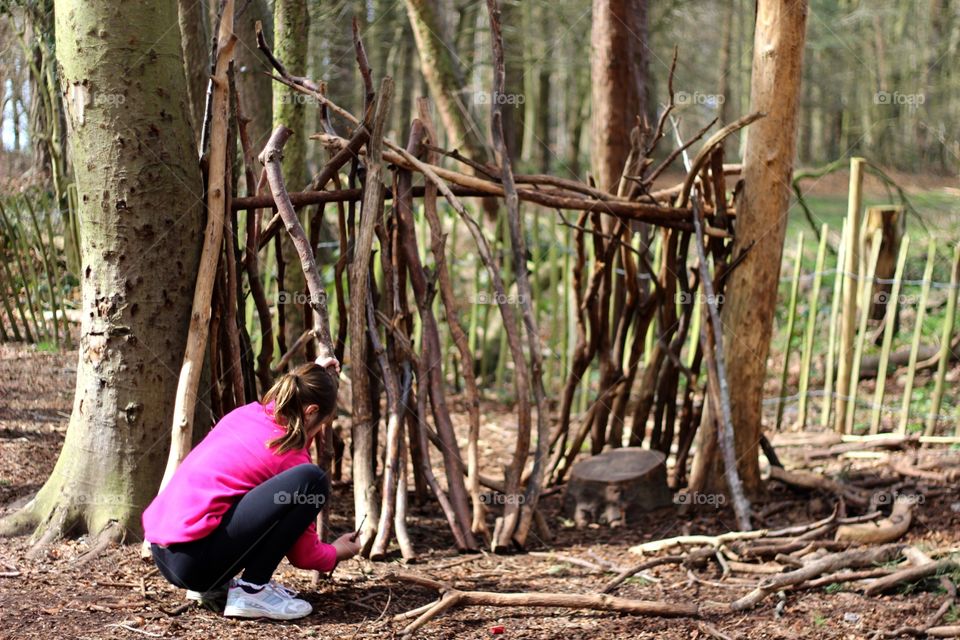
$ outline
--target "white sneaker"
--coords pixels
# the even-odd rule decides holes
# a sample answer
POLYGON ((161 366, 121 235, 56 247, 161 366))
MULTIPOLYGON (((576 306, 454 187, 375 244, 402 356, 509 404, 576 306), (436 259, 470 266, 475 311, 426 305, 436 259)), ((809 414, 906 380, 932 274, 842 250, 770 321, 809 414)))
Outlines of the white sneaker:
POLYGON ((291 620, 304 617, 312 613, 312 606, 304 600, 293 597, 290 593, 296 593, 272 581, 257 592, 249 593, 238 583, 231 585, 228 592, 224 616, 230 617, 253 618, 266 618, 278 620, 291 620))

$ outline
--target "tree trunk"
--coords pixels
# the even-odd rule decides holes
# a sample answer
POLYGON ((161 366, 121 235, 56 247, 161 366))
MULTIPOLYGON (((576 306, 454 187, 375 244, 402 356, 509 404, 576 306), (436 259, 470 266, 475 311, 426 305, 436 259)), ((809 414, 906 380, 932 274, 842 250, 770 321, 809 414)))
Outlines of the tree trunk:
MULTIPOLYGON (((284 149, 282 164, 283 175, 290 191, 297 191, 306 187, 309 179, 307 171, 306 154, 305 107, 318 108, 319 104, 307 102, 308 98, 284 85, 273 82, 273 126, 285 125, 293 132, 284 149)), ((292 75, 303 76, 307 70, 307 48, 309 28, 309 16, 307 3, 300 0, 276 0, 274 7, 274 53, 292 75)), ((285 335, 289 337, 291 345, 310 325, 308 317, 309 311, 300 301, 306 298, 300 294, 306 290, 306 283, 301 270, 295 268, 286 270, 285 279, 280 282, 280 290, 287 293, 277 302, 284 305, 285 335)), ((286 264, 297 264, 299 258, 289 237, 283 235, 281 242, 283 259, 286 264)), ((301 220, 309 234, 309 227, 301 220)))
POLYGON ((469 158, 484 162, 489 156, 488 150, 469 105, 465 100, 475 96, 461 96, 464 83, 462 74, 450 49, 440 36, 443 32, 436 2, 432 0, 405 0, 408 13, 419 53, 422 71, 448 137, 447 147, 462 150, 469 158))
POLYGON ((179 30, 168 27, 177 24, 177 2, 170 0, 147 3, 56 1, 56 44, 77 182, 82 245, 82 320, 74 406, 62 451, 50 478, 34 499, 0 526, 5 533, 26 531, 36 526, 42 542, 67 532, 118 536, 141 533, 139 514, 155 494, 164 465, 180 358, 184 349, 202 233, 203 206, 201 178, 189 121, 189 109, 179 30))
MULTIPOLYGON (((272 90, 283 88, 262 72, 271 72, 271 67, 258 50, 254 23, 261 20, 263 32, 269 46, 273 49, 273 18, 265 0, 250 0, 241 4, 237 7, 247 6, 236 17, 235 30, 238 40, 236 51, 235 72, 237 91, 242 111, 250 120, 248 127, 252 151, 256 156, 266 143, 273 129, 273 113, 272 90)), ((304 185, 288 183, 292 190, 300 189, 304 185)), ((283 123, 292 128, 292 123, 283 123)), ((291 152, 285 149, 284 156, 291 152)), ((280 58, 286 65, 288 60, 280 58)), ((284 174, 288 179, 294 177, 284 174)), ((293 144, 292 139, 288 144, 293 144)))
MULTIPOLYGON (((758 458, 762 421, 762 393, 777 296, 769 294, 777 289, 787 218, 791 175, 796 147, 796 137, 807 7, 807 0, 758 0, 751 93, 751 110, 768 114, 749 128, 743 172, 744 188, 737 210, 737 224, 733 255, 738 256, 749 247, 745 259, 730 273, 722 316, 729 387, 738 391, 732 397, 732 419, 735 430, 735 448, 739 474, 747 494, 757 494, 762 487, 758 458)), ((707 492, 720 490, 725 486, 721 461, 705 446, 702 437, 690 484, 707 492)), ((705 418, 700 432, 709 431, 714 423, 705 418)))
POLYGON ((206 3, 202 0, 178 0, 178 13, 183 55, 183 66, 186 77, 186 84, 191 123, 195 139, 199 145, 206 101, 206 96, 210 71, 210 53, 211 47, 210 34, 207 23, 207 12, 206 3))
POLYGON ((630 147, 629 133, 636 123, 636 117, 644 115, 646 104, 646 61, 649 55, 646 45, 647 18, 645 0, 593 0, 591 44, 592 104, 592 163, 600 188, 606 191, 616 191, 630 147))

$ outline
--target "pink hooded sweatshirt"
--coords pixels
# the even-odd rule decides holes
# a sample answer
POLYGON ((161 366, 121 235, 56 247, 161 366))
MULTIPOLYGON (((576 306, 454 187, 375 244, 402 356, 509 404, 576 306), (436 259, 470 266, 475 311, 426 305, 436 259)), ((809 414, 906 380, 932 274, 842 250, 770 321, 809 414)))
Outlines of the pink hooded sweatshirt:
MULTIPOLYGON (((169 482, 143 513, 142 520, 146 540, 162 546, 202 539, 216 529, 227 510, 247 492, 280 473, 295 466, 312 461, 306 448, 278 454, 267 443, 283 433, 272 417, 273 402, 266 406, 255 402, 236 409, 223 417, 215 427, 187 456, 169 482)), ((320 540, 312 522, 287 553, 287 558, 296 568, 330 572, 336 565, 336 549, 320 540)))

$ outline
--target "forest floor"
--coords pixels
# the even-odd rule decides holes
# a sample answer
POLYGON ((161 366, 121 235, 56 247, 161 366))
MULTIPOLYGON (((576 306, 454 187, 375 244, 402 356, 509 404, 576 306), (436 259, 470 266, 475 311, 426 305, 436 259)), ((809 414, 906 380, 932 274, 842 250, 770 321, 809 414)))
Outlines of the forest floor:
MULTIPOLYGON (((736 528, 731 511, 703 505, 696 513, 678 505, 661 509, 624 528, 595 527, 579 530, 563 517, 559 492, 544 499, 544 512, 555 536, 552 541, 533 540, 533 554, 457 556, 438 508, 412 504, 410 534, 420 556, 417 564, 403 565, 397 557, 387 562, 348 561, 331 578, 314 583, 312 574, 282 564, 278 580, 302 591, 316 611, 300 622, 280 624, 234 621, 195 607, 182 609, 184 594, 159 576, 151 563, 140 560, 138 544, 112 548, 84 565, 77 560, 89 546, 86 537, 54 543, 33 560, 24 558, 30 541, 25 537, 0 541, 0 638, 261 638, 315 637, 330 638, 396 637, 404 625, 389 618, 437 599, 432 591, 384 578, 389 571, 399 569, 430 576, 464 588, 504 592, 543 591, 596 594, 613 574, 601 570, 607 563, 625 568, 639 561, 627 548, 642 542, 688 533, 722 533, 736 528), (593 569, 562 561, 568 556, 596 565, 593 569)), ((789 592, 781 599, 773 595, 749 613, 707 613, 702 620, 649 618, 579 610, 481 607, 455 609, 427 624, 419 638, 462 638, 863 638, 877 630, 920 623, 944 601, 935 580, 879 597, 867 597, 839 585, 789 592), (503 636, 492 632, 502 625, 503 636)), ((52 469, 64 437, 72 398, 76 354, 38 351, 29 347, 0 345, 0 516, 37 490, 52 469)), ((741 579, 726 580, 715 563, 693 573, 677 565, 658 567, 621 585, 616 596, 678 603, 728 603, 748 592, 754 584, 741 579)), ((915 511, 913 525, 903 541, 923 549, 960 550, 960 488, 954 486, 934 493, 915 511)), ((756 509, 776 513, 758 523, 766 528, 805 523, 828 516, 834 507, 830 497, 796 493, 778 485, 756 509)), ((485 406, 484 453, 488 473, 496 473, 494 454, 508 444, 512 415, 503 407, 485 406)), ((333 529, 350 530, 350 485, 341 483, 334 491, 333 529)), ((952 623, 958 614, 951 608, 941 624, 952 623)), ((847 465, 874 464, 869 458, 847 465)))

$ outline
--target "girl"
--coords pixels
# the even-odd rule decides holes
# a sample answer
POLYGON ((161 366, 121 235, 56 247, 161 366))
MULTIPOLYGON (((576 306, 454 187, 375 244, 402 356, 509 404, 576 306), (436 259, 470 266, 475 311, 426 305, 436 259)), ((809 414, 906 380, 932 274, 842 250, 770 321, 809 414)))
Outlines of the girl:
POLYGON ((345 533, 331 545, 319 540, 314 521, 329 497, 330 483, 323 471, 311 461, 308 448, 315 435, 332 419, 336 408, 338 362, 331 357, 321 362, 305 364, 282 376, 260 401, 243 406, 227 414, 189 455, 143 514, 144 531, 159 570, 172 584, 189 590, 186 597, 210 605, 225 601, 224 616, 289 620, 311 614, 312 606, 270 578, 285 555, 298 568, 328 572, 360 550, 360 544, 345 533), (241 570, 241 577, 231 580, 241 570))

